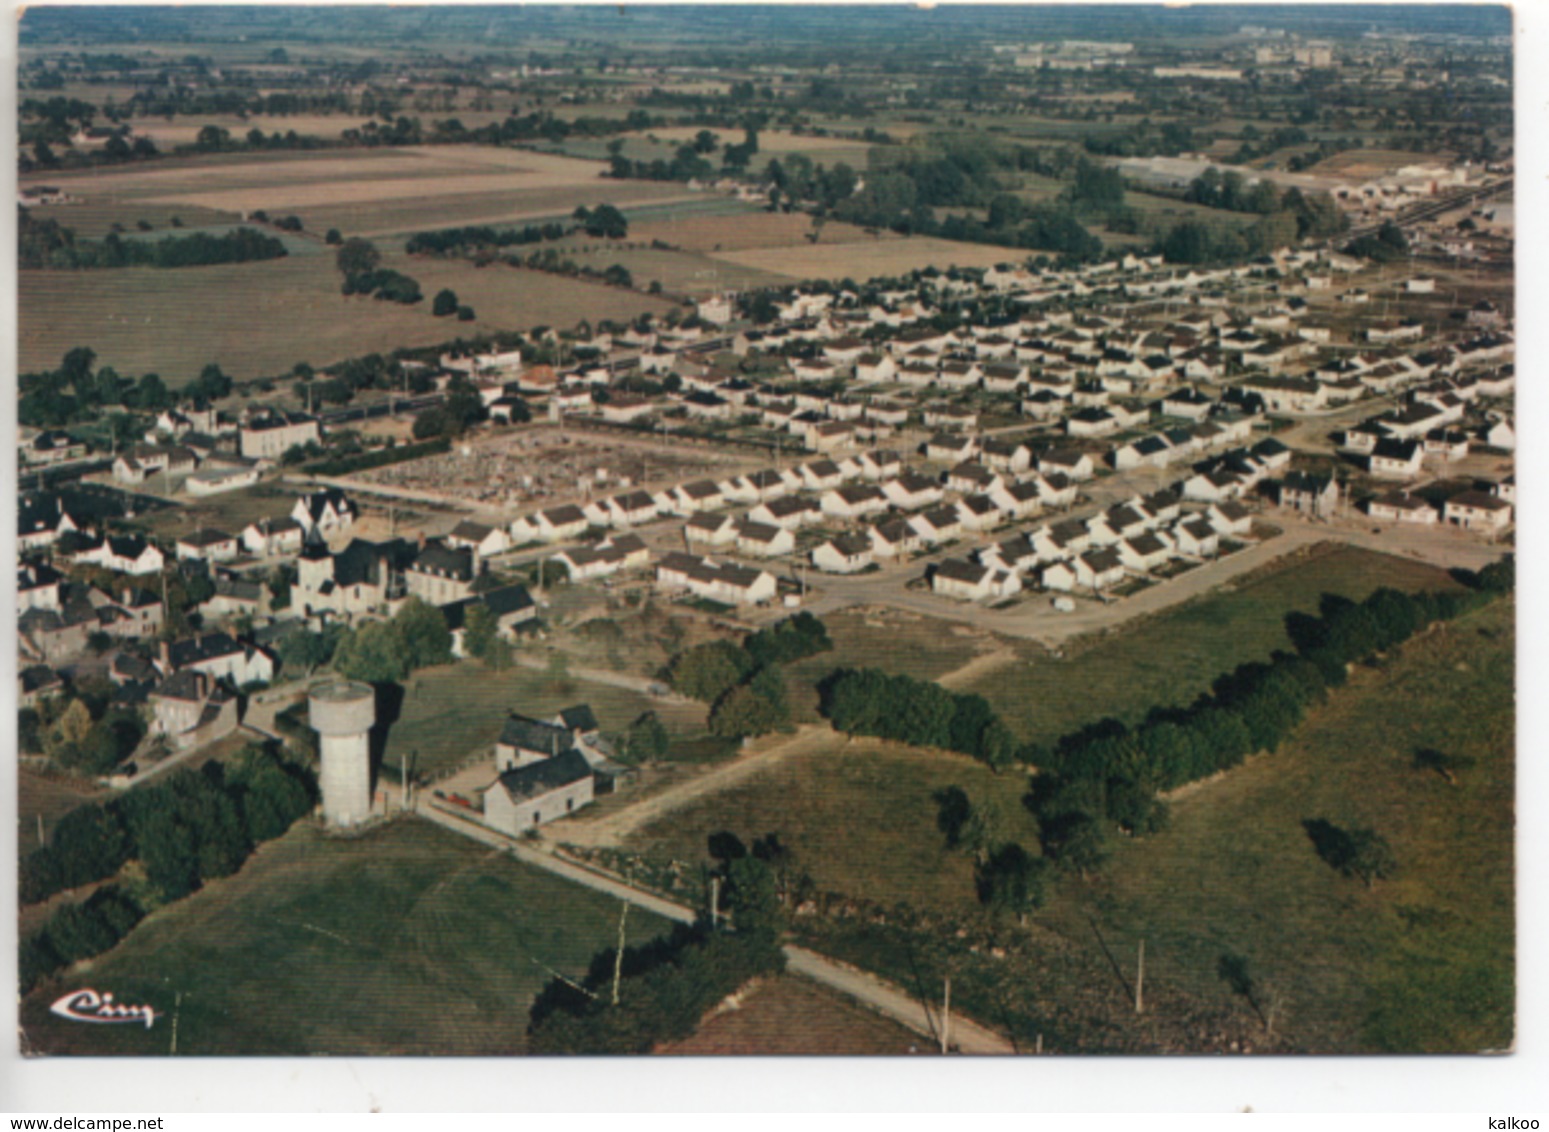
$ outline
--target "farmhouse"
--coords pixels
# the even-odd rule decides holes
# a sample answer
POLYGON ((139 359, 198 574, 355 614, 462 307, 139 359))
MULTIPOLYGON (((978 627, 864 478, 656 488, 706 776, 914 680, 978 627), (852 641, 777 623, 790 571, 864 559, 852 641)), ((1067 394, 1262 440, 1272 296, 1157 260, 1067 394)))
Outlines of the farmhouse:
POLYGON ((495 782, 483 792, 484 823, 513 837, 567 815, 591 803, 596 795, 593 769, 579 749, 571 748, 552 757, 501 772, 495 782))

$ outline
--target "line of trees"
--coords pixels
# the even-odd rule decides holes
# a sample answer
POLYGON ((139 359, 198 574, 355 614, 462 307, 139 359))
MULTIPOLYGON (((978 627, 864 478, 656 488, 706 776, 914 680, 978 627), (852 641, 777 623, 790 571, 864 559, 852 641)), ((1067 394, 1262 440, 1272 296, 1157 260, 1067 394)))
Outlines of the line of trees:
POLYGON ((524 227, 499 229, 491 226, 462 226, 415 233, 405 244, 406 253, 442 255, 467 252, 487 248, 500 248, 538 243, 561 239, 575 230, 556 221, 540 225, 528 225, 524 227))
POLYGON ((248 227, 239 227, 218 235, 198 232, 152 240, 126 239, 113 231, 101 240, 78 239, 73 229, 61 225, 56 219, 34 219, 27 208, 19 208, 18 264, 21 268, 44 269, 106 269, 132 267, 179 268, 267 260, 287 256, 285 244, 275 237, 248 227))
POLYGON ((1063 856, 1084 872, 1104 859, 1103 830, 1112 824, 1138 836, 1165 828, 1168 810, 1157 794, 1238 765, 1251 753, 1276 750, 1302 720, 1307 710, 1346 680, 1348 666, 1399 645, 1430 624, 1451 620, 1514 588, 1514 564, 1509 558, 1467 578, 1473 592, 1424 592, 1410 595, 1390 588, 1378 589, 1362 602, 1325 594, 1318 616, 1294 611, 1285 620, 1295 651, 1276 651, 1268 662, 1249 662, 1218 678, 1210 690, 1185 708, 1154 708, 1142 724, 1132 729, 1110 718, 1063 737, 1049 750, 1030 749, 1025 756, 1041 769, 1027 803, 1039 820, 1045 855, 1059 861, 1063 856))
POLYGON ((100 890, 84 903, 64 906, 20 948, 23 993, 56 969, 111 948, 148 912, 197 890, 207 881, 235 873, 259 843, 278 837, 315 805, 316 789, 311 772, 256 744, 245 749, 233 766, 211 761, 198 770, 182 767, 160 782, 132 790, 109 802, 78 807, 59 820, 48 845, 32 852, 20 864, 20 895, 23 903, 36 903, 64 890, 123 873, 125 880, 100 890))
POLYGON ((832 643, 822 620, 804 611, 750 635, 740 643, 722 640, 699 645, 675 656, 665 672, 665 679, 682 694, 711 705, 708 723, 710 731, 720 737, 739 738, 761 735, 786 727, 790 721, 790 709, 781 666, 832 649, 832 643))
POLYGON ((556 977, 533 1001, 528 1029, 529 1051, 536 1054, 595 1054, 646 1053, 664 1043, 689 1037, 709 1010, 752 978, 782 970, 785 962, 780 943, 782 919, 772 867, 756 857, 746 855, 727 864, 727 905, 735 930, 716 930, 705 922, 679 926, 670 934, 641 946, 606 950, 594 956, 586 976, 578 983, 556 977))
POLYGON ((979 759, 998 771, 1011 766, 1018 759, 1018 746, 1012 734, 981 695, 954 693, 936 683, 873 669, 842 668, 820 683, 820 712, 838 730, 850 735, 867 735, 919 745, 959 751, 979 759))

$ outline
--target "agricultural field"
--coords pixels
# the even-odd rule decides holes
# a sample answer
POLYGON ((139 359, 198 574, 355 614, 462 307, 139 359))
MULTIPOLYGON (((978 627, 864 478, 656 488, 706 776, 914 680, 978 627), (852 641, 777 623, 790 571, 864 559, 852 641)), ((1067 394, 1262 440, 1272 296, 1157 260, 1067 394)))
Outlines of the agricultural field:
POLYGON ((1224 992, 1214 968, 1223 951, 1246 957, 1267 1001, 1276 1003, 1276 1025, 1298 1049, 1316 1053, 1471 1051, 1508 1048, 1513 1036, 1513 860, 1514 602, 1504 600, 1409 643, 1378 670, 1361 669, 1280 749, 1175 797, 1169 831, 1138 842, 1114 841, 1112 860, 1088 889, 1067 884, 1044 920, 1056 931, 1077 936, 1092 912, 1131 949, 1138 938, 1147 939, 1147 988, 1177 986, 1203 994, 1224 992), (1398 871, 1371 889, 1341 876, 1319 860, 1300 822, 1318 817, 1345 827, 1372 827, 1391 843, 1398 871), (1421 748, 1474 760, 1453 782, 1412 765, 1421 748))
POLYGON ((260 262, 175 269, 133 268, 74 272, 33 270, 19 272, 19 364, 22 372, 55 367, 66 351, 85 344, 96 351, 99 363, 132 375, 155 371, 172 387, 192 381, 206 364, 215 362, 236 379, 282 375, 303 360, 319 368, 391 346, 429 346, 478 333, 529 328, 536 325, 571 326, 582 319, 623 318, 670 308, 666 301, 639 293, 542 273, 506 268, 480 270, 461 262, 385 257, 419 279, 427 300, 412 307, 340 294, 340 278, 328 256, 290 257, 260 262), (436 319, 429 312, 429 297, 449 286, 479 314, 472 324, 436 319))
POLYGON ((852 1057, 936 1052, 925 1039, 896 1023, 853 1002, 834 991, 794 974, 760 978, 741 989, 732 999, 703 1020, 694 1035, 655 1050, 657 1054, 683 1056, 801 1056, 820 1050, 826 1055, 852 1057))
MULTIPOLYGON (((67 977, 41 987, 20 1004, 23 1050, 42 1054, 167 1055, 173 1032, 180 1055, 504 1055, 524 1052, 528 1005, 556 971, 574 979, 584 973, 592 956, 618 939, 618 905, 607 898, 529 867, 426 822, 404 819, 354 838, 329 838, 305 821, 257 851, 240 872, 148 917, 118 947, 91 962, 91 979, 126 1001, 150 1003, 177 1026, 79 1026, 51 1016, 48 1003, 82 979, 67 977)), ((638 908, 627 921, 627 940, 637 945, 666 931, 666 922, 638 908)))
POLYGON ((967 756, 951 752, 918 749, 879 740, 856 738, 838 750, 796 754, 764 770, 751 780, 697 801, 627 837, 624 847, 654 861, 708 861, 708 837, 729 830, 746 842, 773 832, 792 850, 796 871, 809 873, 817 890, 870 900, 887 908, 899 903, 949 916, 967 916, 978 910, 971 855, 948 851, 936 826, 936 791, 960 785, 979 807, 992 814, 1000 837, 1036 845, 1036 821, 1020 802, 1028 783, 1022 774, 997 775, 967 756))
POLYGON ((1021 739, 1044 743, 1108 716, 1132 724, 1155 705, 1185 705, 1222 674, 1244 662, 1266 659, 1274 649, 1290 647, 1282 621, 1293 610, 1316 612, 1320 596, 1328 592, 1359 600, 1382 585, 1410 591, 1455 588, 1458 584, 1436 567, 1342 545, 1325 544, 1274 562, 1265 569, 1189 603, 1104 636, 1067 646, 1064 660, 1024 652, 1025 662, 999 668, 956 690, 982 693, 1021 739))
POLYGON ((1027 257, 1028 251, 924 237, 900 238, 871 238, 860 242, 763 248, 717 253, 716 259, 797 279, 862 279, 897 275, 928 267, 944 269, 954 266, 980 268, 1027 257))
POLYGON ((590 244, 562 248, 564 257, 601 272, 618 264, 629 270, 634 288, 646 288, 656 281, 669 294, 703 297, 729 290, 748 290, 789 283, 788 278, 771 272, 735 264, 703 254, 638 246, 632 240, 629 244, 597 246, 590 244))
POLYGON ((692 740, 704 735, 704 706, 659 700, 639 692, 568 676, 556 679, 546 672, 515 666, 503 672, 490 671, 472 661, 417 671, 406 684, 398 718, 388 729, 384 761, 396 768, 405 755, 422 772, 432 775, 460 764, 482 749, 492 748, 509 714, 514 711, 535 718, 547 718, 566 707, 583 703, 590 704, 605 734, 622 729, 644 712, 654 711, 676 739, 692 740))
POLYGON ((1423 153, 1389 149, 1363 148, 1344 151, 1327 157, 1307 171, 1316 175, 1337 176, 1352 179, 1374 178, 1383 176, 1405 166, 1447 164, 1454 159, 1454 155, 1446 153, 1423 153))

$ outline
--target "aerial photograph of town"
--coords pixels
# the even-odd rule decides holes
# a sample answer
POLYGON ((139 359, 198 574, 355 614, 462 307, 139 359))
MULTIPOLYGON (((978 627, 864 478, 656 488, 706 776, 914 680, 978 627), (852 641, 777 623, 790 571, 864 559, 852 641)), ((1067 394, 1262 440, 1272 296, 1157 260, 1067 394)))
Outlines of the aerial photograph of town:
POLYGON ((1507 1053, 1517 1048, 1514 81, 1511 9, 1495 5, 527 5, 27 7, 16 21, 17 709, 14 736, 20 1052, 25 1059, 595 1055, 1288 1055, 1507 1053))

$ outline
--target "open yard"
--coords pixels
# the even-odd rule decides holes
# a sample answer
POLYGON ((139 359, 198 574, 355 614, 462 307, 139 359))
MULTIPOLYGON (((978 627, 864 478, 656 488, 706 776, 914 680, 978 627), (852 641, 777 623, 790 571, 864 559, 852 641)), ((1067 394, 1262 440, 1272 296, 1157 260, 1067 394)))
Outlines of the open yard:
POLYGON ((868 739, 854 739, 837 752, 796 753, 740 785, 697 801, 628 837, 625 847, 655 861, 708 862, 708 836, 728 830, 746 842, 774 832, 793 853, 795 871, 809 873, 817 890, 870 900, 886 907, 901 903, 946 915, 970 916, 977 908, 971 856, 947 850, 937 829, 935 792, 956 784, 990 815, 1000 838, 1036 844, 1035 821, 1020 803, 1027 779, 1020 774, 997 775, 967 756, 868 739))
MULTIPOLYGON (((22 1049, 40 1054, 167 1055, 174 1032, 180 1055, 506 1055, 524 1051, 528 1005, 556 971, 578 979, 594 954, 617 940, 618 905, 605 897, 528 867, 425 822, 403 820, 355 838, 329 838, 304 821, 279 840, 262 846, 240 872, 148 917, 119 947, 34 993, 21 1003, 22 1049), (154 1026, 83 1026, 52 1016, 47 1007, 63 991, 85 985, 110 988, 121 1002, 147 1003, 163 1015, 154 1026)), ((638 944, 665 931, 666 922, 638 909, 627 920, 628 941, 638 944)))
POLYGON ((1026 258, 1028 251, 951 241, 932 237, 870 238, 859 242, 760 248, 718 253, 715 258, 731 263, 801 279, 864 279, 896 275, 927 267, 983 267, 1026 258))
POLYGON ((1289 647, 1282 620, 1290 610, 1315 611, 1324 592, 1360 599, 1381 585, 1410 590, 1456 587, 1441 569, 1352 547, 1325 545, 1275 562, 1262 571, 1127 629, 1071 645, 1064 660, 1039 654, 993 671, 961 690, 983 694, 1023 739, 1048 743, 1071 731, 1110 716, 1131 724, 1156 705, 1182 705, 1204 690, 1218 676, 1247 661, 1265 659, 1275 649, 1289 647))
POLYGON ((414 672, 406 684, 399 717, 388 729, 384 760, 395 769, 405 755, 422 773, 433 774, 464 762, 479 751, 492 747, 511 711, 545 720, 564 708, 582 703, 591 705, 605 735, 621 730, 645 711, 655 711, 676 740, 694 740, 705 735, 703 706, 661 701, 642 693, 572 677, 555 680, 545 672, 519 667, 496 673, 473 661, 414 672))

